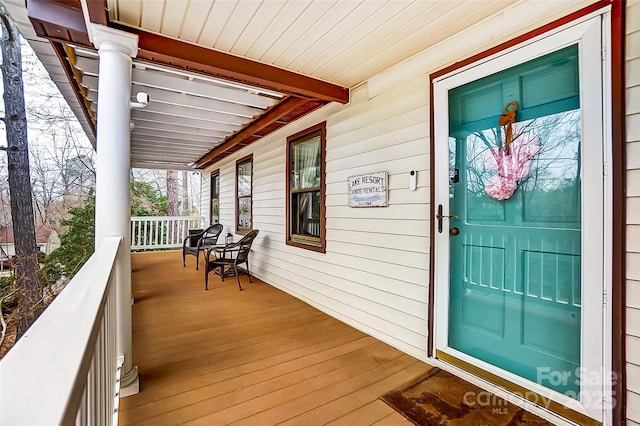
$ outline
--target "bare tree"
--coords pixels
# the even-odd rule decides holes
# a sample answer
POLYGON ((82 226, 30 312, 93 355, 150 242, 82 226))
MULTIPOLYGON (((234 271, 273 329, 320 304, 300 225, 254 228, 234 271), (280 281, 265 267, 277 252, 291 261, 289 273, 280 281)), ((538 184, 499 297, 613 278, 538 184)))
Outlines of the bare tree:
POLYGON ((0 3, 0 16, 3 34, 1 46, 2 56, 2 64, 0 68, 3 75, 5 115, 3 119, 6 131, 7 147, 8 180, 11 203, 11 211, 14 233, 15 250, 18 260, 15 267, 17 280, 18 302, 16 313, 18 318, 17 331, 18 337, 22 335, 38 316, 42 309, 41 301, 42 285, 38 261, 31 187, 27 133, 27 125, 22 74, 22 58, 19 32, 4 7, 0 3))
POLYGON ((4 167, 0 167, 0 229, 7 226, 11 226, 10 203, 8 183, 8 176, 4 167))
POLYGON ((31 168, 32 188, 34 199, 34 206, 39 223, 48 226, 56 225, 51 216, 50 211, 55 199, 55 187, 57 181, 51 169, 45 156, 37 149, 33 149, 33 145, 30 146, 31 168))
POLYGON ((22 48, 24 69, 25 95, 27 99, 27 117, 29 125, 31 166, 34 203, 37 215, 37 222, 60 231, 60 220, 67 217, 69 208, 82 205, 95 184, 95 172, 93 160, 94 151, 76 118, 57 88, 50 80, 46 71, 28 44, 23 42, 22 48))
POLYGON ((188 182, 188 172, 183 170, 182 174, 182 178, 181 201, 181 208, 183 217, 189 215, 189 198, 188 189, 189 191, 188 182))
POLYGON ((60 138, 54 134, 46 134, 47 141, 43 145, 30 145, 34 201, 38 222, 60 231, 58 223, 67 216, 67 211, 72 207, 77 207, 83 204, 91 189, 95 187, 95 171, 93 165, 92 151, 78 145, 77 141, 70 135, 66 134, 60 138))
POLYGON ((178 203, 178 190, 177 175, 176 171, 171 170, 167 170, 167 216, 179 216, 178 203))

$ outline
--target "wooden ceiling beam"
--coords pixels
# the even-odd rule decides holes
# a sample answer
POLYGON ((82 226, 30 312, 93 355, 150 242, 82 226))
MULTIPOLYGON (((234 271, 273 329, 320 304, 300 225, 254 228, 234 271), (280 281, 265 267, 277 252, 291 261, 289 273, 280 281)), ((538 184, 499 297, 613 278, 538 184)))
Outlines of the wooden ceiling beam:
POLYGON ((27 5, 27 10, 28 16, 32 21, 37 20, 55 26, 78 32, 87 33, 84 17, 81 9, 53 1, 41 0, 28 0, 27 5))
MULTIPOLYGON (((330 102, 334 101, 344 104, 349 101, 349 89, 304 75, 249 59, 229 54, 140 30, 108 22, 106 11, 106 4, 104 0, 87 0, 87 8, 91 22, 110 26, 139 35, 139 47, 138 58, 155 63, 160 63, 171 67, 185 69, 224 79, 238 82, 253 86, 302 97, 330 102)), ((73 42, 90 46, 83 13, 80 2, 61 2, 49 0, 27 0, 28 14, 39 36, 56 40, 73 42)))
POLYGON ((139 34, 139 50, 137 58, 147 60, 154 63, 160 63, 170 66, 182 68, 220 78, 293 95, 330 102, 334 101, 344 104, 349 101, 349 89, 287 70, 245 58, 236 56, 151 33, 126 27, 118 28, 139 34))
POLYGON ((59 3, 55 1, 39 0, 27 0, 27 14, 37 35, 50 40, 67 41, 86 46, 91 46, 87 33, 84 17, 81 8, 75 7, 66 3, 59 3))
POLYGON ((86 0, 87 8, 87 13, 88 11, 90 21, 93 23, 108 26, 108 13, 107 0, 86 0))
POLYGON ((203 168, 213 163, 218 157, 225 156, 226 151, 232 151, 234 147, 242 143, 247 139, 259 133, 259 131, 267 127, 306 103, 308 100, 292 96, 282 101, 254 121, 232 136, 226 141, 196 161, 194 166, 197 168, 203 168))

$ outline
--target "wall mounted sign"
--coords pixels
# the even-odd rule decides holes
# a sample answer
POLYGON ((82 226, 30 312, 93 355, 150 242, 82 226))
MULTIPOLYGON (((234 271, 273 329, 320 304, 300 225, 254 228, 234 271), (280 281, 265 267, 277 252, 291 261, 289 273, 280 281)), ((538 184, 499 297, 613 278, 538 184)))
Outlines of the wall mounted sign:
POLYGON ((384 171, 348 177, 348 207, 384 207, 388 206, 388 197, 387 172, 384 171))

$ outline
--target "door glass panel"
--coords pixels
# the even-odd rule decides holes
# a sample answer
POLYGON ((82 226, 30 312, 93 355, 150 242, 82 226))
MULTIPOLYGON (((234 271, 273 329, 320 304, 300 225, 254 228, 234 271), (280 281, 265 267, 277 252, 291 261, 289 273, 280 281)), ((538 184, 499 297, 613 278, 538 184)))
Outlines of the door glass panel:
POLYGON ((581 285, 581 118, 578 85, 578 50, 576 45, 564 49, 454 89, 449 92, 450 118, 449 157, 450 161, 450 214, 458 216, 450 222, 461 231, 450 239, 450 296, 448 345, 471 356, 577 399, 580 388, 577 373, 580 362, 581 285), (506 116, 509 102, 516 102, 515 121, 510 127, 497 121, 506 116))

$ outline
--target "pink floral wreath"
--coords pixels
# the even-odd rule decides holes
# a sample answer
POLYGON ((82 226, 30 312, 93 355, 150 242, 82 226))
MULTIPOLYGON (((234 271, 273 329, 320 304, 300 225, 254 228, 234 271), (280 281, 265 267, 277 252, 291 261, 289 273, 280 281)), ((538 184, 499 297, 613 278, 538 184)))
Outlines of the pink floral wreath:
POLYGON ((498 147, 490 149, 485 156, 484 161, 486 169, 498 172, 488 180, 484 187, 486 193, 493 198, 499 200, 509 199, 517 189, 518 183, 529 175, 531 168, 531 159, 540 153, 540 143, 536 137, 520 138, 521 134, 512 137, 512 125, 515 121, 515 117, 518 106, 517 102, 511 101, 505 105, 504 112, 498 120, 498 124, 505 126, 505 139, 504 148, 501 142, 498 147))

